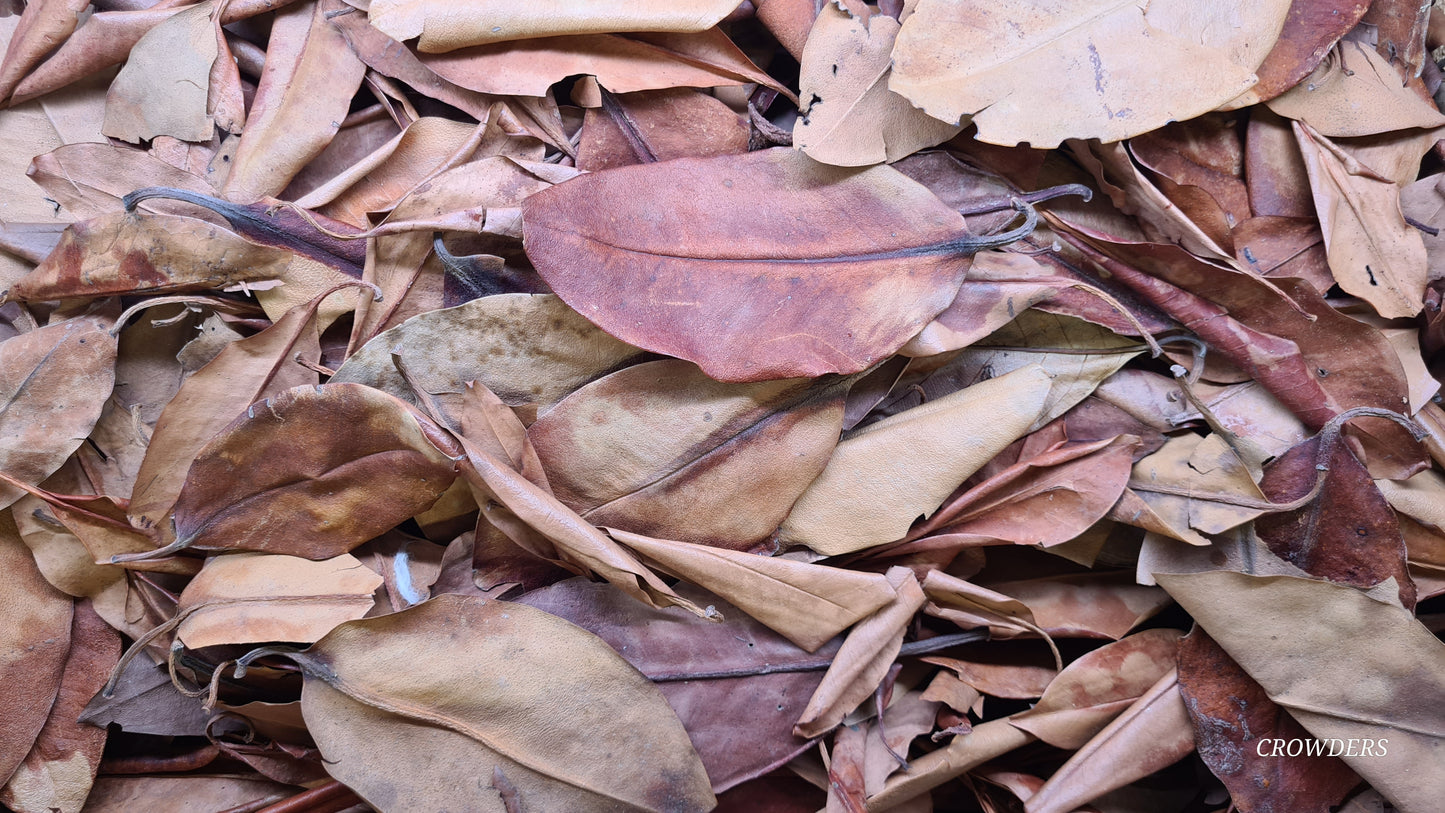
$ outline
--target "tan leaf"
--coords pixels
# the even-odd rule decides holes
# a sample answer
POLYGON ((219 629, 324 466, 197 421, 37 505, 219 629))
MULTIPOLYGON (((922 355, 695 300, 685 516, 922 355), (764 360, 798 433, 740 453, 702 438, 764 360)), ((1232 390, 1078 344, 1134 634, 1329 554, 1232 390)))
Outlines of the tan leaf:
MULTIPOLYGON (((121 199, 134 190, 148 186, 165 186, 210 195, 214 190, 201 178, 173 167, 141 150, 125 146, 95 143, 78 143, 63 146, 33 157, 28 176, 68 212, 81 219, 113 214, 122 207, 121 199)), ((141 203, 140 208, 150 211, 165 211, 176 214, 197 212, 194 206, 152 200, 141 203)))
POLYGON ((343 624, 305 653, 293 655, 306 673, 301 704, 307 726, 321 747, 329 771, 383 811, 463 809, 502 812, 505 808, 499 793, 504 781, 537 810, 706 811, 716 804, 707 777, 682 725, 657 689, 599 638, 554 616, 521 604, 444 595, 411 609, 382 617, 343 624), (460 765, 475 778, 461 785, 451 780, 460 765))
POLYGON ((1052 681, 1039 700, 1032 708, 1009 718, 1013 725, 1056 747, 1068 750, 1080 749, 1132 702, 1175 668, 1180 634, 1177 630, 1160 628, 1140 632, 1094 650, 1071 663, 1052 681))
POLYGON ((708 378, 696 365, 680 360, 662 360, 635 365, 586 385, 557 404, 528 429, 557 497, 591 522, 660 537, 739 550, 763 546, 798 498, 827 463, 843 424, 843 390, 839 383, 792 379, 746 384, 721 383, 708 378))
POLYGON ((1421 311, 1427 274, 1427 257, 1420 233, 1405 222, 1400 203, 1400 188, 1392 181, 1350 156, 1306 124, 1294 123, 1295 134, 1303 154, 1326 245, 1329 266, 1340 288, 1369 302, 1384 318, 1411 317, 1421 311))
POLYGON ((971 474, 1030 428, 1051 393, 1052 378, 1041 366, 1032 366, 983 382, 863 428, 839 443, 827 467, 801 497, 779 531, 782 545, 802 544, 831 556, 901 539, 916 518, 930 514, 971 474))
POLYGON ((1312 74, 1284 93, 1265 103, 1276 114, 1308 124, 1320 134, 1331 138, 1364 136, 1414 128, 1434 128, 1445 124, 1445 117, 1440 110, 1402 81, 1396 67, 1375 49, 1357 40, 1345 40, 1338 42, 1312 74))
POLYGON ((598 34, 536 38, 473 47, 442 54, 421 54, 421 63, 439 76, 463 88, 488 94, 543 97, 552 85, 574 74, 590 75, 614 94, 679 87, 728 87, 754 82, 770 87, 791 99, 791 91, 756 66, 718 27, 695 33, 640 32, 624 34, 598 34))
POLYGON ((810 738, 823 734, 840 724, 846 715, 872 695, 891 667, 901 647, 903 636, 915 613, 925 604, 926 598, 911 570, 895 566, 886 573, 888 582, 895 592, 893 600, 859 622, 849 634, 794 728, 795 736, 810 738))
MULTIPOLYGON (((1235 452, 1216 433, 1205 436, 1186 434, 1170 438, 1161 449, 1137 462, 1131 480, 1131 492, 1164 524, 1158 528, 1139 525, 1196 545, 1210 544, 1200 533, 1217 534, 1240 525, 1266 512, 1264 507, 1232 504, 1227 501, 1268 503, 1267 499, 1235 452)), ((1132 521, 1132 506, 1120 505, 1111 516, 1122 521, 1132 521)))
POLYGON ((456 438, 466 456, 461 469, 478 504, 487 506, 484 520, 499 528, 520 547, 580 574, 596 574, 638 600, 656 607, 681 606, 698 615, 712 618, 711 614, 675 593, 666 583, 623 548, 559 501, 549 492, 523 477, 506 462, 463 435, 456 438))
MULTIPOLYGON (((1445 731, 1445 646, 1407 610, 1347 586, 1308 579, 1220 571, 1191 574, 1155 574, 1159 582, 1266 692, 1318 739, 1369 738, 1388 741, 1383 752, 1365 756, 1344 756, 1345 762, 1405 813, 1429 813, 1445 794, 1445 773, 1439 771, 1439 742, 1445 731)), ((1397 594, 1391 580, 1384 595, 1397 594)))
POLYGON ((107 99, 104 134, 129 142, 149 141, 159 135, 171 136, 184 141, 209 141, 215 131, 207 107, 211 69, 218 52, 212 17, 212 3, 201 3, 178 12, 147 32, 131 51, 126 64, 112 84, 107 99))
POLYGON ((955 136, 961 128, 934 118, 888 88, 892 51, 900 22, 882 13, 863 20, 830 3, 824 5, 812 27, 801 58, 800 97, 805 103, 793 131, 794 145, 817 161, 845 167, 896 161, 923 148, 934 146, 955 136))
POLYGON ((1017 2, 980 5, 964 0, 923 0, 904 24, 894 49, 894 73, 889 86, 934 116, 950 123, 973 115, 982 141, 1008 145, 1025 142, 1036 148, 1053 148, 1066 138, 1096 138, 1108 143, 1146 132, 1172 121, 1193 118, 1235 98, 1257 80, 1252 71, 1262 62, 1282 27, 1291 4, 1286 0, 1200 4, 1182 0, 1141 5, 1100 0, 1056 0, 1045 4, 1017 2))
POLYGON ((504 294, 474 300, 455 307, 418 315, 368 342, 339 368, 332 382, 360 382, 406 399, 415 398, 391 359, 393 351, 401 356, 409 372, 430 392, 461 392, 467 381, 479 381, 513 407, 531 403, 542 412, 585 382, 614 370, 643 352, 601 331, 553 295, 504 294))
POLYGON ((344 36, 326 21, 320 4, 298 4, 279 11, 272 27, 264 68, 223 191, 226 198, 244 203, 281 192, 300 169, 323 150, 339 128, 367 68, 352 51, 344 36))
POLYGON ((732 0, 653 0, 639 3, 622 0, 602 0, 579 5, 559 0, 542 0, 524 5, 498 0, 459 2, 455 0, 375 0, 370 5, 370 24, 399 41, 420 37, 417 48, 424 53, 439 53, 479 44, 557 35, 641 31, 695 32, 711 28, 736 7, 732 0))
POLYGON ((896 591, 882 575, 667 540, 661 540, 608 528, 609 535, 666 571, 717 594, 808 651, 814 651, 853 624, 893 600, 896 591))
POLYGON ((384 579, 348 553, 318 562, 280 554, 238 553, 212 557, 181 594, 176 612, 185 618, 177 629, 177 637, 192 649, 222 644, 277 642, 314 643, 341 623, 363 617, 373 606, 373 593, 384 579))

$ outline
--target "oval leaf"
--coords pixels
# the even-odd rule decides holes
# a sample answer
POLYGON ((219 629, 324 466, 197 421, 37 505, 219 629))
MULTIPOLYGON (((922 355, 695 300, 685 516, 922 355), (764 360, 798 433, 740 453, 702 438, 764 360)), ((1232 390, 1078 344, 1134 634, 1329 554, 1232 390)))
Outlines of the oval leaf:
POLYGON ((505 787, 535 810, 706 811, 715 805, 707 776, 679 720, 655 687, 599 638, 559 618, 527 606, 445 594, 407 611, 341 625, 297 659, 306 671, 301 710, 331 773, 382 810, 505 810, 501 791, 505 787))
POLYGON ((200 451, 177 501, 174 514, 175 547, 191 546, 203 550, 255 550, 322 559, 340 555, 430 507, 455 479, 452 461, 428 441, 418 419, 403 401, 356 383, 294 388, 254 405, 200 451))
POLYGON ((569 304, 611 334, 640 347, 693 361, 712 377, 726 382, 860 372, 895 351, 953 300, 969 261, 965 255, 990 241, 966 235, 963 218, 919 184, 887 166, 853 171, 819 164, 794 151, 779 149, 617 168, 579 177, 532 196, 523 207, 524 239, 528 255, 551 288, 569 304))

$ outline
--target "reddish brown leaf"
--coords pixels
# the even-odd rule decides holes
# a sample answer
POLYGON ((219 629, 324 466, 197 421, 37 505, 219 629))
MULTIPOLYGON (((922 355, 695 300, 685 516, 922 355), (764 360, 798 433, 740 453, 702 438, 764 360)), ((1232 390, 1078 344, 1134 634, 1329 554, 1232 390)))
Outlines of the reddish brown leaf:
POLYGON ((120 635, 98 616, 88 600, 76 603, 70 636, 70 647, 54 705, 33 749, 0 793, 0 801, 17 811, 79 810, 88 795, 107 739, 106 729, 77 721, 88 702, 104 685, 121 652, 120 635))
POLYGON ((1367 589, 1391 577, 1397 581, 1400 600, 1407 607, 1415 606, 1415 587, 1406 568, 1407 553, 1397 518, 1363 466, 1345 444, 1316 436, 1284 453, 1267 467, 1260 487, 1275 501, 1288 501, 1309 493, 1316 483, 1319 465, 1328 467, 1319 496, 1298 510, 1261 517, 1254 523, 1259 536, 1275 554, 1315 576, 1367 589))
POLYGON ((918 185, 886 167, 849 171, 818 164, 788 149, 706 159, 686 159, 585 175, 531 197, 523 208, 527 252, 550 287, 578 311, 626 342, 696 362, 712 377, 729 382, 861 371, 892 353, 953 299, 971 251, 1017 238, 1017 233, 983 238, 965 234, 962 218, 918 185), (638 197, 639 187, 676 193, 638 197), (634 297, 635 286, 647 286, 646 298, 634 297))
POLYGON ((1182 642, 1179 655, 1179 685, 1194 726, 1199 755, 1230 792, 1233 803, 1244 813, 1328 813, 1359 780, 1357 775, 1337 757, 1309 755, 1283 758, 1273 755, 1273 742, 1310 738, 1310 734, 1272 700, 1258 684, 1198 626, 1182 642))
POLYGON ((1273 98, 1297 84, 1312 71, 1338 39, 1356 25, 1372 4, 1366 0, 1293 0, 1283 29, 1264 61, 1255 71, 1260 81, 1232 105, 1249 104, 1273 98))
POLYGON ((430 506, 455 479, 453 462, 427 439, 423 421, 407 404, 376 390, 353 383, 294 388, 253 405, 197 453, 174 509, 175 547, 205 550, 252 550, 324 559, 344 553, 430 506))

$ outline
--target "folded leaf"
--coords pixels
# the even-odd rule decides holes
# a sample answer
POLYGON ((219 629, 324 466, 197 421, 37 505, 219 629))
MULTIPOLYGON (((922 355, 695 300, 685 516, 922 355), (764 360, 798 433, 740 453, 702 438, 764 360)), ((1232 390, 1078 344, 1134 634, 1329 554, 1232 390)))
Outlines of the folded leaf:
POLYGON ((854 623, 893 600, 895 592, 883 575, 672 541, 660 540, 609 528, 613 538, 673 574, 725 598, 750 615, 811 653, 854 623))

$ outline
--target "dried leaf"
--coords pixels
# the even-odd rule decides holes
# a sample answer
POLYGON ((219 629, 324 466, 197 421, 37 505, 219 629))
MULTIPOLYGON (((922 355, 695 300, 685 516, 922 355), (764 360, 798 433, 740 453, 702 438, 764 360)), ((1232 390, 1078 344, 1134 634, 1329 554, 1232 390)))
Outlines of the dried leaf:
POLYGON ((1290 90, 1268 102, 1269 109, 1277 114, 1307 124, 1318 133, 1331 138, 1365 136, 1413 128, 1434 128, 1445 124, 1445 114, 1402 82, 1399 73, 1388 60, 1374 49, 1356 40, 1339 42, 1314 72, 1290 90))
POLYGON ((748 149, 748 127, 746 121, 721 101, 703 92, 687 88, 615 94, 602 98, 602 106, 587 110, 581 142, 578 147, 577 165, 580 170, 595 171, 619 166, 680 158, 742 153, 748 149))
MULTIPOLYGON (((125 195, 141 187, 154 186, 177 188, 200 194, 210 194, 213 190, 203 179, 178 169, 138 149, 108 144, 78 143, 63 146, 33 158, 27 175, 65 209, 76 217, 86 219, 115 213, 125 195)), ((164 206, 167 213, 176 214, 195 212, 189 206, 148 201, 141 206, 149 211, 159 211, 164 206)))
POLYGON ((1386 739, 1386 750, 1367 756, 1343 756, 1349 766, 1406 813, 1430 811, 1445 790, 1445 776, 1436 771, 1438 739, 1445 734, 1445 688, 1439 678, 1445 665, 1445 647, 1404 608, 1371 597, 1350 586, 1282 576, 1259 577, 1231 571, 1183 575, 1158 573, 1155 577, 1216 641, 1285 709, 1318 739, 1386 739))
POLYGON ((462 392, 467 381, 478 381, 511 406, 530 404, 542 412, 586 382, 617 369, 643 352, 609 336, 552 295, 505 294, 478 299, 450 308, 419 315, 369 341, 340 367, 331 381, 363 383, 405 399, 416 398, 392 361, 393 351, 402 358, 408 371, 431 393, 462 392))
POLYGON ((1100 572, 1058 577, 987 583, 987 588, 1019 600, 1027 606, 1039 628, 1054 637, 1097 637, 1119 639, 1169 605, 1168 596, 1158 588, 1135 584, 1130 574, 1113 574, 1100 572))
MULTIPOLYGON (((55 472, 91 432, 113 387, 116 340, 108 334, 109 323, 97 317, 78 317, 0 341, 0 455, 0 472, 34 486, 55 472)), ((0 484, 0 506, 9 506, 25 492, 11 484, 0 484)))
POLYGON ((649 535, 739 550, 763 544, 828 461, 841 429, 844 402, 839 381, 812 382, 794 379, 746 384, 713 382, 694 365, 680 360, 662 360, 633 366, 581 387, 538 419, 528 430, 556 496, 591 522, 649 535))
POLYGON ((1353 0, 1305 0, 1290 3, 1290 11, 1280 35, 1256 72, 1260 82, 1229 104, 1227 108, 1236 108, 1273 98, 1299 84, 1322 60, 1342 35, 1354 28, 1369 8, 1369 4, 1353 0))
POLYGON ((1194 750, 1194 731, 1178 687, 1177 674, 1171 671, 1078 751, 1025 804, 1026 813, 1069 813, 1082 804, 1172 764, 1194 750))
POLYGON ((69 37, 79 23, 79 17, 88 5, 77 0, 44 0, 27 4, 18 24, 11 37, 0 67, 0 102, 6 101, 28 71, 38 64, 62 41, 69 37))
POLYGON ((563 2, 545 2, 523 7, 493 0, 463 4, 440 0, 375 0, 370 7, 370 24, 399 41, 420 37, 418 49, 426 53, 439 53, 479 44, 556 35, 637 31, 700 31, 714 26, 734 8, 730 0, 687 0, 683 2, 632 3, 610 0, 577 6, 563 2))
POLYGON ((1394 183, 1348 155, 1303 123, 1294 126, 1306 162, 1326 245, 1330 268, 1341 288, 1368 301, 1383 316, 1390 318, 1415 316, 1422 308, 1427 264, 1424 246, 1419 232, 1405 222, 1400 209, 1400 190, 1394 183))
POLYGON ((1202 630, 1196 628, 1182 643, 1179 661, 1179 687, 1194 726, 1199 754, 1213 773, 1224 783, 1238 807, 1258 813, 1327 813, 1361 780, 1338 757, 1307 755, 1282 759, 1272 755, 1273 741, 1305 740, 1309 733, 1267 697, 1264 690, 1202 630))
POLYGON ((77 720, 93 695, 100 691, 121 653, 120 635, 97 615, 88 602, 78 602, 75 607, 70 636, 70 651, 61 676, 55 702, 33 748, 0 793, 0 802, 18 813, 79 813, 86 803, 107 737, 106 730, 77 720))
POLYGON ((527 251, 545 281, 569 304, 623 341, 695 362, 719 381, 752 381, 863 370, 892 353, 952 300, 968 261, 958 255, 1009 239, 967 236, 960 216, 915 183, 885 166, 859 171, 826 167, 790 150, 766 150, 746 154, 619 168, 578 178, 528 198, 523 211, 527 251), (638 197, 638 188, 660 189, 668 194, 638 197), (634 284, 647 285, 647 298, 630 295, 634 284))
POLYGON ((314 267, 292 253, 252 243, 226 229, 195 218, 139 212, 108 214, 73 224, 62 237, 60 244, 36 269, 12 286, 5 296, 18 302, 80 297, 91 298, 120 293, 158 293, 203 289, 217 289, 237 283, 284 279, 314 267))
POLYGON ((1052 681, 1038 702, 1030 709, 1008 718, 1012 725, 1058 748, 1075 750, 1083 747, 1123 710, 1175 667, 1180 632, 1170 629, 1153 629, 1140 632, 1094 650, 1071 663, 1052 681))
POLYGON ((291 656, 305 669, 302 712, 324 755, 328 770, 382 810, 442 809, 459 803, 472 810, 504 810, 501 798, 485 779, 459 787, 442 779, 464 764, 485 778, 497 769, 529 803, 541 809, 600 809, 660 811, 705 811, 715 804, 706 775, 678 719, 655 688, 598 638, 553 616, 523 605, 443 595, 415 608, 379 618, 344 623, 306 652, 291 656), (426 672, 406 668, 420 661, 432 665, 426 672))
POLYGON ((297 555, 316 560, 338 556, 430 506, 455 479, 453 461, 431 444, 421 420, 404 402, 359 384, 331 384, 291 389, 253 405, 198 452, 174 508, 175 547, 203 550, 248 550, 297 555))
POLYGON ((724 598, 811 653, 861 619, 894 600, 895 590, 881 574, 851 571, 826 566, 652 538, 608 528, 609 535, 670 573, 698 585, 724 598))
POLYGON ((535 38, 467 48, 444 54, 419 56, 423 65, 439 76, 463 88, 487 94, 542 97, 553 85, 571 75, 589 75, 615 94, 680 87, 728 87, 757 82, 791 98, 791 91, 756 66, 721 30, 714 28, 696 33, 654 33, 604 34, 535 38))
POLYGON ((1392 577, 1399 585, 1399 598, 1407 608, 1414 608, 1417 593, 1407 571, 1405 543, 1395 513, 1371 480, 1368 472, 1346 445, 1315 437, 1282 454, 1267 467, 1261 486, 1274 500, 1287 501, 1311 493, 1319 476, 1318 466, 1327 467, 1318 495, 1302 508, 1259 518, 1254 525, 1259 538, 1276 555, 1316 577, 1366 590, 1392 577))
POLYGON ((112 84, 107 99, 104 133, 108 136, 131 142, 147 141, 164 134, 185 141, 209 141, 215 129, 207 107, 211 69, 218 53, 210 3, 201 3, 178 12, 147 32, 131 50, 128 60, 112 84))
POLYGON ((307 307, 294 308, 274 324, 256 335, 227 344, 204 366, 184 382, 159 417, 136 478, 136 486, 128 513, 139 528, 155 528, 174 505, 184 483, 186 472, 200 449, 250 404, 291 388, 319 382, 314 372, 292 362, 294 354, 319 355, 319 345, 310 321, 320 303, 320 298, 307 307))
POLYGON ((780 529, 779 540, 783 545, 804 544, 824 554, 837 555, 903 538, 916 517, 929 515, 971 474, 1030 428, 1050 394, 1052 379, 1041 367, 1031 366, 976 385, 859 430, 840 443, 824 471, 803 494, 780 529))
POLYGON ((932 117, 889 89, 892 52, 900 21, 880 13, 863 20, 832 4, 823 4, 802 53, 799 82, 803 108, 793 131, 794 145, 815 160, 844 167, 896 161, 923 148, 930 147, 952 138, 961 128, 932 117))
POLYGON ((6 601, 0 603, 0 675, 8 688, 0 701, 6 723, 0 730, 0 776, 7 781, 20 768, 46 721, 57 694, 69 651, 73 600, 49 585, 36 567, 8 512, 0 513, 0 571, 6 574, 6 601))
POLYGON ((510 465, 464 435, 455 438, 466 457, 460 471, 466 479, 478 504, 486 506, 484 519, 502 531, 519 547, 579 574, 596 574, 644 603, 659 607, 678 605, 701 616, 712 617, 708 612, 684 599, 628 552, 555 498, 552 494, 521 476, 510 465))
POLYGON ((178 639, 192 649, 221 644, 259 643, 276 641, 314 643, 341 623, 360 618, 372 609, 374 592, 384 580, 348 553, 317 562, 286 555, 238 553, 211 558, 181 594, 176 613, 183 618, 175 633, 178 639))
POLYGON ((903 636, 912 617, 925 603, 925 596, 912 572, 904 567, 890 568, 886 576, 895 593, 893 600, 858 623, 845 639, 832 664, 794 727, 794 733, 801 737, 813 737, 825 733, 840 724, 845 716, 872 695, 889 670, 901 647, 903 636))
POLYGON ((1152 3, 1146 8, 1086 0, 1062 0, 1044 7, 1020 2, 983 8, 957 0, 922 0, 899 34, 894 51, 894 72, 890 87, 937 118, 951 123, 973 115, 981 141, 1000 144, 1027 142, 1035 148, 1053 148, 1066 138, 1097 138, 1104 142, 1116 141, 1204 113, 1236 97, 1256 81, 1254 74, 1281 30, 1290 6, 1288 0, 1254 3, 1231 2, 1206 6, 1187 2, 1152 3))
POLYGON ((300 4, 280 10, 272 29, 264 69, 223 190, 225 198, 247 204, 259 198, 280 193, 303 166, 321 152, 339 128, 367 68, 352 51, 342 34, 327 22, 320 4, 300 4))
POLYGON ((79 716, 81 722, 100 727, 115 724, 127 732, 165 736, 204 736, 211 713, 204 708, 202 697, 182 694, 173 683, 166 668, 152 663, 146 657, 137 657, 125 664, 110 698, 97 693, 79 716))
MULTIPOLYGON (((1254 480, 1247 465, 1220 435, 1184 434, 1167 440, 1164 447, 1135 464, 1130 488, 1165 526, 1151 529, 1197 545, 1206 545, 1210 542, 1199 533, 1218 534, 1265 514, 1269 501, 1254 480)), ((1122 518, 1125 512, 1116 510, 1115 518, 1122 518)))

